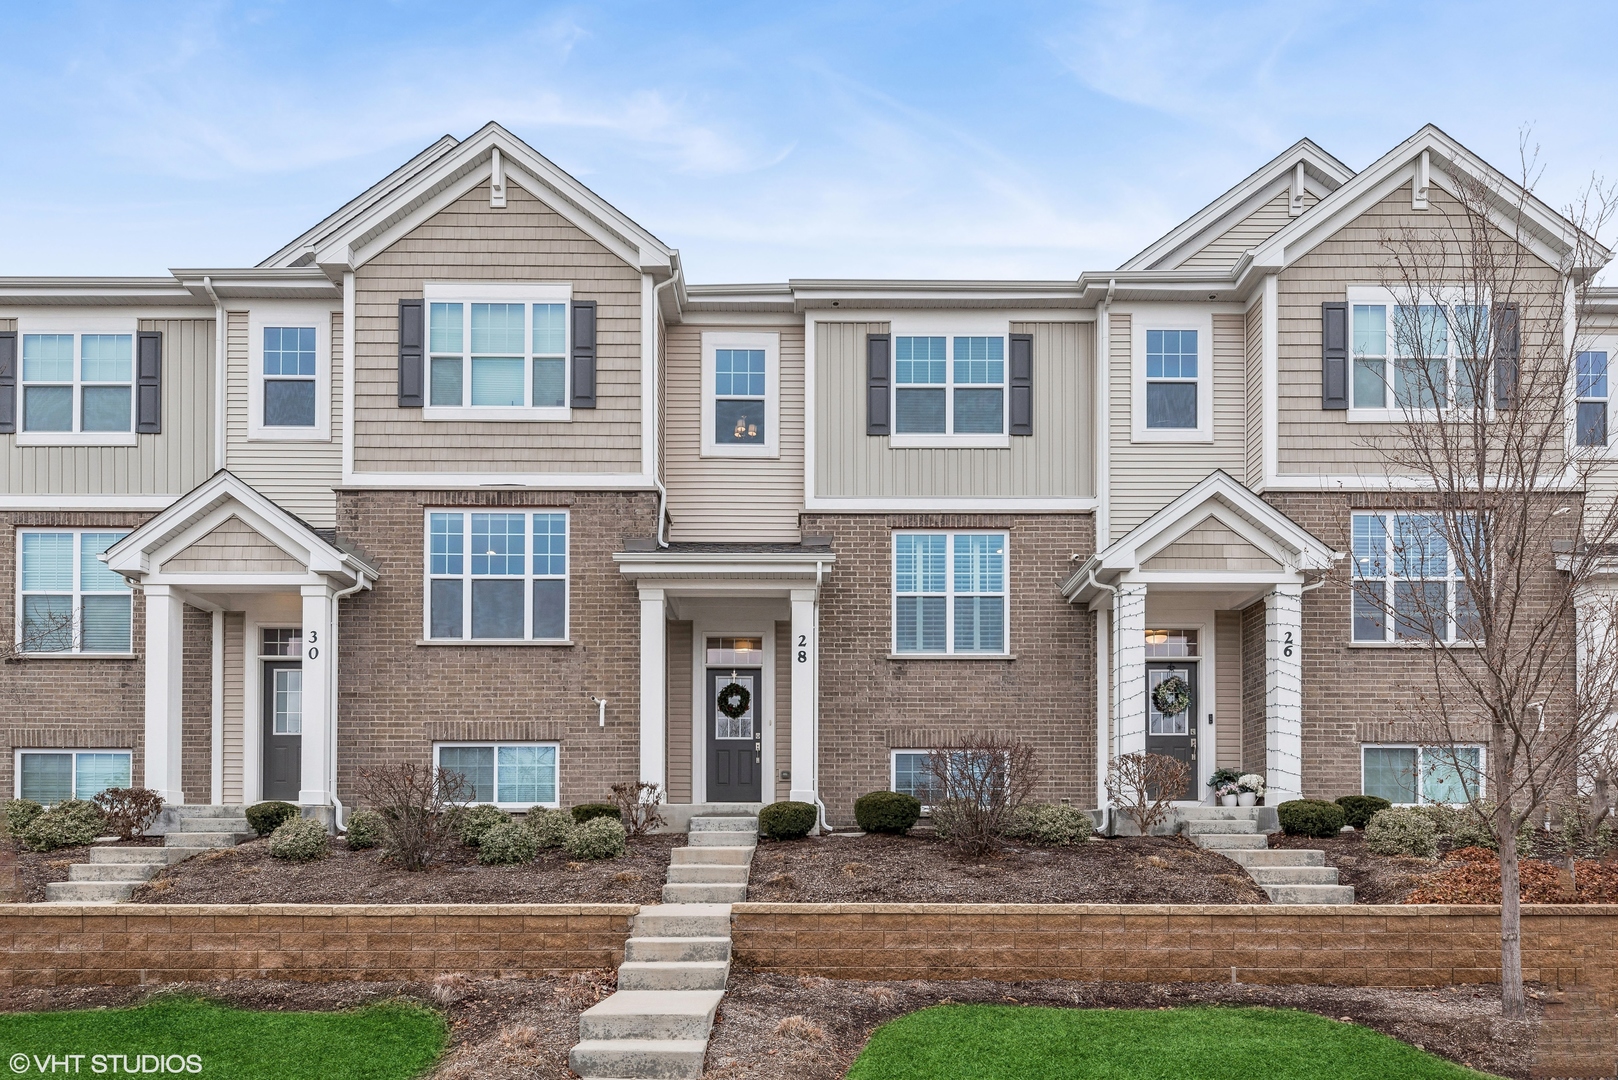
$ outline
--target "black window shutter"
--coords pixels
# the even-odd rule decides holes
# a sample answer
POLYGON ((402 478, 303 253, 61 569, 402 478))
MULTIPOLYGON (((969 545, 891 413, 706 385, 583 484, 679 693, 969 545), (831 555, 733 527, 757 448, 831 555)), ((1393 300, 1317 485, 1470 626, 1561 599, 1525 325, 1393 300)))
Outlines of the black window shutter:
POLYGON ((417 298, 399 300, 398 406, 402 408, 419 408, 425 406, 425 373, 424 343, 425 335, 424 300, 417 298))
POLYGON ((1349 406, 1348 385, 1348 308, 1347 302, 1324 302, 1322 306, 1322 410, 1347 410, 1349 406))
POLYGON ((887 334, 869 334, 867 338, 868 382, 867 405, 867 434, 873 436, 890 435, 891 336, 887 334))
POLYGON ((141 331, 137 335, 136 378, 136 433, 160 433, 162 426, 161 403, 163 336, 161 332, 141 331))
POLYGON ((1010 360, 1009 399, 1010 409, 1009 434, 1013 436, 1032 436, 1032 366, 1033 334, 1010 334, 1010 360))
POLYGON ((1500 306, 1495 312, 1495 392, 1497 409, 1512 409, 1516 406, 1520 361, 1520 312, 1517 304, 1509 303, 1500 306))
POLYGON ((597 403, 596 384, 597 358, 597 305, 595 301, 580 301, 574 300, 571 307, 572 329, 572 386, 570 404, 573 408, 595 408, 597 403))
POLYGON ((18 337, 16 331, 0 333, 0 433, 12 433, 16 432, 18 387, 18 337))

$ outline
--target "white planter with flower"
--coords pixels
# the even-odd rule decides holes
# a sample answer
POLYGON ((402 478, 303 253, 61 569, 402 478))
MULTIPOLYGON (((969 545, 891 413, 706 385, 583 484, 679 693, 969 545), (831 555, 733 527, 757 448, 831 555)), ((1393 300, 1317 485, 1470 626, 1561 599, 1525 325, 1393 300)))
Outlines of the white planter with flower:
POLYGON ((1239 806, 1246 807, 1254 806, 1265 793, 1265 785, 1264 778, 1258 774, 1242 774, 1236 782, 1238 792, 1237 801, 1239 806))

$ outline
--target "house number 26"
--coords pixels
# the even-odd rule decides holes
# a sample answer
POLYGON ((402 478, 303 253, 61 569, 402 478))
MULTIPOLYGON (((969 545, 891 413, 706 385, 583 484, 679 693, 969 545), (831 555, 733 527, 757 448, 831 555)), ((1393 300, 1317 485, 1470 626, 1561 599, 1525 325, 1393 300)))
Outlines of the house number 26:
POLYGON ((316 659, 320 656, 320 651, 317 645, 318 639, 318 631, 310 631, 308 638, 308 646, 305 650, 305 658, 312 660, 316 659))
POLYGON ((798 663, 807 663, 807 656, 806 646, 807 644, 806 635, 800 635, 797 642, 798 648, 796 659, 798 663))
POLYGON ((1282 655, 1289 658, 1294 654, 1294 637, 1291 631, 1284 632, 1282 655))

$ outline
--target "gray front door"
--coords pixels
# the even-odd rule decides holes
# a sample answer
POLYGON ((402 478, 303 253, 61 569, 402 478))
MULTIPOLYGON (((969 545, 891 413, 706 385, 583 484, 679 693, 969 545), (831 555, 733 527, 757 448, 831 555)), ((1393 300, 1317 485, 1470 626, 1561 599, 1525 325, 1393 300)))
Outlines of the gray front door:
POLYGON ((1175 795, 1180 800, 1192 798, 1191 792, 1199 789, 1199 779, 1195 774, 1197 765, 1195 717, 1197 713, 1197 664, 1180 661, 1147 663, 1148 723, 1146 752, 1174 757, 1187 762, 1191 770, 1186 790, 1175 795), (1186 708, 1166 716, 1157 708, 1155 692, 1161 683, 1176 677, 1183 679, 1189 689, 1190 701, 1186 708))
POLYGON ((762 670, 757 668, 709 669, 707 673, 707 798, 709 802, 757 802, 761 800, 762 738, 761 712, 762 670), (729 712, 721 707, 721 697, 729 712))
POLYGON ((296 802, 301 786, 301 661, 265 661, 263 665, 263 706, 261 711, 264 744, 263 763, 263 799, 296 802))

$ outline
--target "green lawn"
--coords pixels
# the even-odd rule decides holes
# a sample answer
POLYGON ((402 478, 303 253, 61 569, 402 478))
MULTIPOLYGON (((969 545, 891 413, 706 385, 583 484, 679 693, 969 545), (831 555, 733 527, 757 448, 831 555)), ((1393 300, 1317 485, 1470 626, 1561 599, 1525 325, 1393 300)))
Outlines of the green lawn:
POLYGON ((0 1076, 100 1075, 157 1074, 250 1080, 408 1080, 427 1071, 445 1046, 447 1028, 441 1016, 424 1008, 389 1003, 353 1011, 317 1013, 248 1011, 188 998, 165 997, 134 1008, 82 1010, 65 1012, 0 1014, 0 1076), (163 1064, 140 1056, 162 1054, 163 1064), (79 1061, 64 1060, 65 1055, 84 1055, 79 1061))
POLYGON ((849 1073, 848 1080, 1357 1080, 1481 1080, 1486 1074, 1466 1069, 1371 1030, 1298 1011, 1262 1008, 1190 1007, 1165 1010, 1109 1010, 983 1005, 942 1005, 915 1012, 879 1027, 849 1073))

